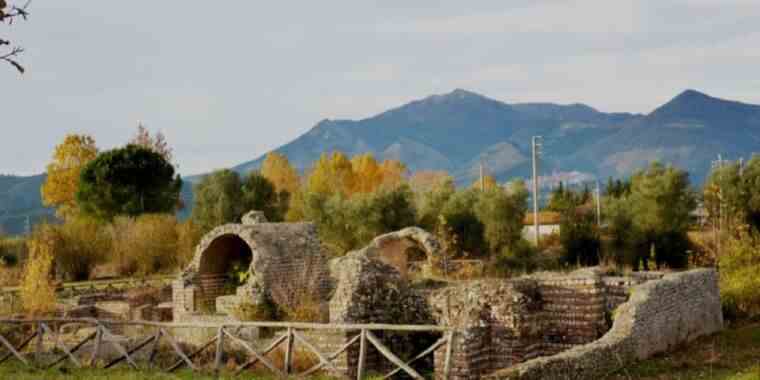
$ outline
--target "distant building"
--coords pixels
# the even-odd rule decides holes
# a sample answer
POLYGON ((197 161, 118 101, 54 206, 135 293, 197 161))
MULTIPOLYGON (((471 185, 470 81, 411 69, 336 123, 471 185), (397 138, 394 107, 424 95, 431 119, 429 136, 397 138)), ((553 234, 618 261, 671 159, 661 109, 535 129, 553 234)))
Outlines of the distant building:
MULTIPOLYGON (((560 232, 561 215, 557 212, 547 211, 538 212, 539 230, 539 236, 541 237, 554 234, 559 234, 560 232)), ((528 241, 533 242, 534 232, 535 227, 534 224, 533 212, 528 212, 523 221, 522 237, 528 241)))

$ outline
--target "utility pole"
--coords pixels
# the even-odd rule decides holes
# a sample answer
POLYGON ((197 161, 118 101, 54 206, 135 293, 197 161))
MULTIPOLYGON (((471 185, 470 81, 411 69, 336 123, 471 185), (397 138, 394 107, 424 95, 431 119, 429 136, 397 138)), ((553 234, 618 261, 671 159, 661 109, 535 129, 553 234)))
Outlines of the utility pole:
MULTIPOLYGON (((716 227, 716 223, 717 222, 713 221, 713 231, 716 249, 716 257, 720 257, 721 247, 721 242, 723 210, 723 199, 722 188, 720 184, 720 178, 718 184, 717 194, 718 202, 717 229, 716 227)), ((718 154, 718 159, 712 162, 712 166, 713 170, 720 170, 723 166, 723 160, 721 154, 718 154)))
POLYGON ((481 160, 480 162, 480 170, 479 174, 480 182, 480 187, 482 193, 485 189, 484 169, 484 166, 481 160))
POLYGON ((533 192, 534 236, 534 243, 538 248, 540 235, 539 231, 540 225, 538 215, 539 182, 538 174, 539 170, 538 165, 538 157, 540 154, 541 142, 542 136, 532 136, 532 159, 533 181, 533 192))
POLYGON ((601 203, 600 199, 601 193, 600 188, 600 184, 598 180, 596 180, 596 188, 595 192, 596 198, 596 204, 597 224, 600 229, 601 227, 601 203))

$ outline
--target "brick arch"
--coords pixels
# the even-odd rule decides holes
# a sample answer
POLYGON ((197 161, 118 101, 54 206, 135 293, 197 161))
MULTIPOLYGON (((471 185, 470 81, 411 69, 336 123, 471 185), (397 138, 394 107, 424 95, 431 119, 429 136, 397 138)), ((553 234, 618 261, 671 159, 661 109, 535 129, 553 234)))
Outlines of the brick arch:
POLYGON ((218 274, 228 273, 236 264, 240 264, 252 270, 251 265, 253 261, 254 250, 251 245, 238 235, 227 233, 214 238, 208 246, 200 254, 200 259, 198 267, 199 275, 218 274))
POLYGON ((441 249, 441 245, 434 235, 418 227, 410 227, 401 230, 376 237, 364 250, 369 256, 377 259, 395 268, 405 278, 407 277, 410 248, 415 248, 425 253, 428 263, 432 263, 433 257, 440 254, 441 249))

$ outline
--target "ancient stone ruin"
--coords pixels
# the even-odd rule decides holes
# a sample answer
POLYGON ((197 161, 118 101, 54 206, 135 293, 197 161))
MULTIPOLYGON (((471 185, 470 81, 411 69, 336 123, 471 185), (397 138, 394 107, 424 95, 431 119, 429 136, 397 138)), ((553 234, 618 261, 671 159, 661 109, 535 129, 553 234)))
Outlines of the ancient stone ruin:
MULTIPOLYGON (((632 361, 648 357, 700 336, 720 330, 723 325, 716 272, 708 269, 677 273, 634 273, 626 276, 614 275, 596 267, 568 273, 542 273, 518 278, 452 282, 432 281, 412 281, 408 272, 410 255, 421 252, 430 266, 441 249, 434 236, 418 228, 409 228, 377 237, 366 247, 330 261, 318 238, 314 225, 307 223, 267 223, 261 214, 253 212, 245 216, 242 224, 230 224, 216 228, 203 238, 192 262, 173 284, 174 321, 231 320, 231 310, 242 303, 261 303, 284 285, 315 288, 324 311, 323 322, 342 323, 438 324, 457 328, 453 353, 452 377, 458 379, 538 379, 593 378, 632 361), (244 273, 244 281, 235 283, 229 273, 244 273)), ((381 337, 386 345, 400 352, 413 352, 435 338, 427 334, 386 334, 381 337)), ((343 345, 349 338, 345 331, 321 330, 309 333, 312 341, 327 353, 343 345)), ((336 366, 355 375, 356 353, 350 350, 336 359, 336 366)), ((444 351, 439 348, 432 359, 422 364, 441 375, 444 351)), ((387 365, 380 356, 370 350, 367 356, 368 367, 381 372, 387 365)))

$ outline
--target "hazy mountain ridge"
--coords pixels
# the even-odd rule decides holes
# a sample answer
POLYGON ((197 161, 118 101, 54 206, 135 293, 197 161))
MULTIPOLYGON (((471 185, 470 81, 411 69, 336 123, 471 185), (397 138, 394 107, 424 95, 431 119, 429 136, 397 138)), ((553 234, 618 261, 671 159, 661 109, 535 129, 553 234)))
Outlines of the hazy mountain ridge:
MULTIPOLYGON (((760 152, 760 106, 716 98, 694 90, 686 90, 648 114, 606 113, 584 104, 522 103, 510 104, 460 89, 445 94, 432 95, 361 120, 323 120, 294 140, 275 150, 287 156, 296 167, 304 171, 323 153, 339 150, 350 155, 371 152, 381 159, 401 159, 413 171, 428 169, 450 171, 461 185, 471 183, 478 174, 480 164, 500 181, 530 175, 531 136, 544 136, 544 153, 541 159, 542 175, 559 177, 558 173, 578 172, 584 179, 590 174, 601 178, 626 176, 655 159, 689 170, 694 185, 701 185, 710 167, 710 162, 719 154, 728 159, 749 158, 753 152, 760 152)), ((30 212, 36 215, 49 215, 51 211, 41 207, 38 188, 45 176, 30 177, 0 177, 0 223, 13 224, 9 231, 18 231, 17 223, 30 212)), ((264 155, 232 168, 242 173, 257 169, 263 160, 264 155)), ((184 203, 191 204, 191 189, 188 183, 183 190, 184 203)), ((185 178, 190 182, 199 180, 200 176, 185 178)))

